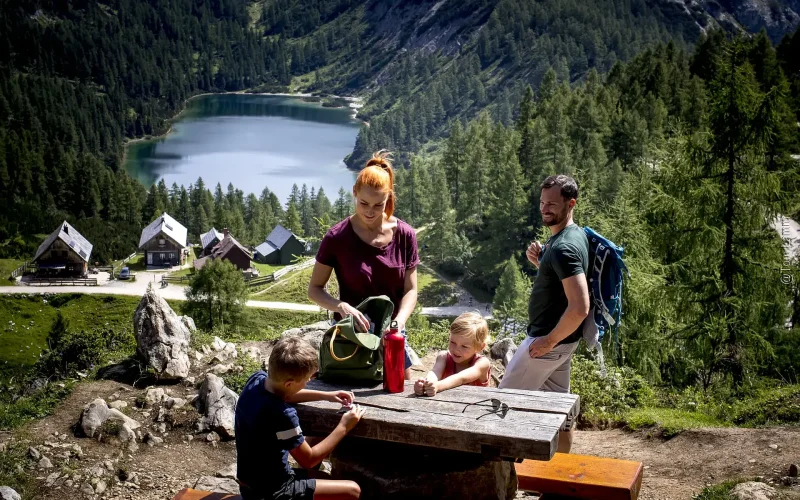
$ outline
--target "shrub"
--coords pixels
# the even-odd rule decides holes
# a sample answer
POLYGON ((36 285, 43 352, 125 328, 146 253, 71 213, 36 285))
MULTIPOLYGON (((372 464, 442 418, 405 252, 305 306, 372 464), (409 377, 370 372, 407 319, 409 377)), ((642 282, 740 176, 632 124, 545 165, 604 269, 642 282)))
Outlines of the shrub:
POLYGON ((608 366, 605 378, 601 374, 599 362, 576 354, 572 359, 571 392, 580 395, 581 413, 578 420, 581 425, 604 427, 623 421, 626 413, 632 409, 647 405, 653 399, 653 390, 643 378, 635 373, 633 369, 625 367, 621 368, 608 366))
POLYGON ((800 420, 800 385, 790 385, 770 388, 761 389, 752 397, 735 402, 732 406, 732 422, 738 425, 749 426, 755 426, 789 424, 797 424, 800 420))

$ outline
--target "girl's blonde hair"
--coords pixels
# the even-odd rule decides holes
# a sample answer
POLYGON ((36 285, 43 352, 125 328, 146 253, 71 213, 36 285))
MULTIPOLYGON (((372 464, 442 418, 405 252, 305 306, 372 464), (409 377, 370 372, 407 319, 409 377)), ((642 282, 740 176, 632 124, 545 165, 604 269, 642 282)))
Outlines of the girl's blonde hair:
POLYGON ((454 335, 467 337, 471 338, 475 346, 485 345, 490 340, 489 335, 488 324, 479 312, 465 312, 456 318, 450 326, 450 333, 454 335))

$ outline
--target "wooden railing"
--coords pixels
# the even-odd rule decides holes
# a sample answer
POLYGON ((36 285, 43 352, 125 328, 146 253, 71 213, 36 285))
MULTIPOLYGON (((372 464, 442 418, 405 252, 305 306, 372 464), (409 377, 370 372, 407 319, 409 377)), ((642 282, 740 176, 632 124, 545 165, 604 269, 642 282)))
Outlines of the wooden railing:
POLYGON ((273 274, 261 277, 253 278, 249 280, 245 280, 248 287, 256 287, 264 285, 276 281, 275 274, 274 272, 273 274))
POLYGON ((10 278, 13 279, 23 275, 26 271, 35 269, 35 265, 31 262, 27 261, 16 269, 11 272, 10 278))
POLYGON ((30 286, 97 286, 98 282, 96 278, 36 278, 25 283, 30 286))
POLYGON ((192 277, 188 275, 181 276, 177 276, 164 275, 161 280, 166 282, 175 284, 188 283, 192 277))

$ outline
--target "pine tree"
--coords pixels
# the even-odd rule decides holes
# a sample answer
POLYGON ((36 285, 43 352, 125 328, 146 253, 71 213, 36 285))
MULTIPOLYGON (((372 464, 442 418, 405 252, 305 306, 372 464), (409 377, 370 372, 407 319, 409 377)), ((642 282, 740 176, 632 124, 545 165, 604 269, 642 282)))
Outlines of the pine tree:
POLYGON ((522 273, 514 257, 507 260, 494 297, 493 307, 496 317, 500 320, 503 331, 508 332, 510 325, 512 335, 516 335, 521 327, 524 332, 524 327, 527 323, 527 300, 530 289, 530 284, 528 280, 522 273))

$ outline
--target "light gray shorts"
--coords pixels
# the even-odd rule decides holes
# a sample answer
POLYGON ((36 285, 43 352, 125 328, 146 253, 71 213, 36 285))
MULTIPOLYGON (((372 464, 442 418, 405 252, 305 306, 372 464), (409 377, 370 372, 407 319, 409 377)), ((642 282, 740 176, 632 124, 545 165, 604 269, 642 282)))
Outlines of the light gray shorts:
POLYGON ((500 390, 506 388, 512 389, 535 390, 568 393, 570 388, 570 378, 571 358, 578 346, 579 342, 558 345, 545 355, 537 358, 531 358, 528 350, 530 345, 535 339, 531 337, 526 337, 507 366, 505 373, 499 385, 500 390))

